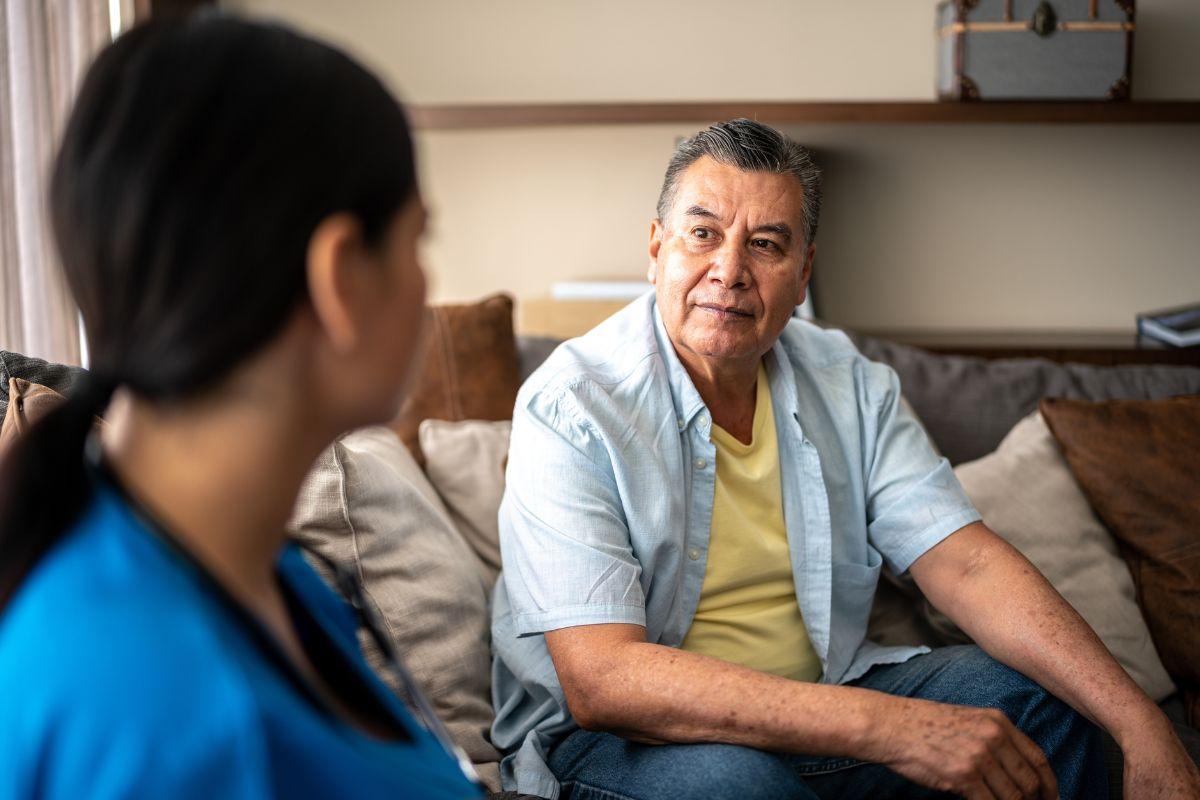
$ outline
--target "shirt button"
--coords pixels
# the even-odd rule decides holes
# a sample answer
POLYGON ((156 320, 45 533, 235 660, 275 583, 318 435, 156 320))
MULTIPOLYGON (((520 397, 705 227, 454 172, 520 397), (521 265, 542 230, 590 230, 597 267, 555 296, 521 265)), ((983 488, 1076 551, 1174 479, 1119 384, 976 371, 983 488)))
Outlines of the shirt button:
POLYGON ((688 554, 689 559, 695 561, 699 559, 700 555, 699 550, 695 548, 691 548, 693 549, 689 549, 688 554))
POLYGON ((702 470, 706 468, 708 462, 703 458, 697 458, 694 462, 694 466, 698 469, 702 470))
POLYGON ((685 425, 684 421, 681 417, 677 421, 677 429, 681 431, 684 429, 685 425))
POLYGON ((707 425, 709 420, 707 413, 700 416, 700 421, 702 425, 707 425))

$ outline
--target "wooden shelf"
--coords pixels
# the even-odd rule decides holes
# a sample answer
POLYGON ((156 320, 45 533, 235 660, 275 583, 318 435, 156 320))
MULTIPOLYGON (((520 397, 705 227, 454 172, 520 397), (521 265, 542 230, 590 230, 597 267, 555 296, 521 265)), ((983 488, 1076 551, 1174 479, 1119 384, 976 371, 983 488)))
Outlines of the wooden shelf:
POLYGON ((744 117, 770 123, 911 124, 1200 124, 1200 101, 1122 102, 975 102, 771 102, 731 101, 694 103, 466 104, 462 105, 419 105, 409 108, 415 127, 433 130, 564 125, 708 122, 744 117))

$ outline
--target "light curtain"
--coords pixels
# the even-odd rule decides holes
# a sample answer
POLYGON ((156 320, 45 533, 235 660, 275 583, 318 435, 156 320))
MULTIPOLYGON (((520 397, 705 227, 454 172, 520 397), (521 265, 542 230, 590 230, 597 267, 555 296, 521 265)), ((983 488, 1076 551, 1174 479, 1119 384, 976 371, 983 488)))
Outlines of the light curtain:
POLYGON ((109 0, 0 0, 0 243, 0 348, 63 363, 80 364, 81 346, 77 311, 61 274, 47 216, 49 169, 81 76, 93 57, 111 38, 109 0))

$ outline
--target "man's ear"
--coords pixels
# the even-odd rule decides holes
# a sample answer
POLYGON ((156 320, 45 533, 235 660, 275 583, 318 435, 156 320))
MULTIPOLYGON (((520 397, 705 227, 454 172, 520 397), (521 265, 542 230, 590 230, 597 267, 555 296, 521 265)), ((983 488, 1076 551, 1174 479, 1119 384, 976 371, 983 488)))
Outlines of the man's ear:
POLYGON ((810 244, 805 254, 798 294, 796 301, 797 306, 802 305, 806 298, 808 286, 811 279, 813 265, 815 258, 816 249, 815 244, 810 244))
POLYGON ((655 284, 657 272, 657 259, 662 243, 664 232, 664 228, 661 222, 657 219, 651 221, 650 229, 649 254, 649 262, 647 274, 647 279, 651 284, 655 284))
POLYGON ((336 353, 345 354, 354 350, 361 338, 359 304, 362 293, 358 278, 364 273, 361 261, 365 254, 361 225, 355 216, 338 212, 321 221, 310 238, 306 256, 306 274, 310 299, 318 324, 336 353))

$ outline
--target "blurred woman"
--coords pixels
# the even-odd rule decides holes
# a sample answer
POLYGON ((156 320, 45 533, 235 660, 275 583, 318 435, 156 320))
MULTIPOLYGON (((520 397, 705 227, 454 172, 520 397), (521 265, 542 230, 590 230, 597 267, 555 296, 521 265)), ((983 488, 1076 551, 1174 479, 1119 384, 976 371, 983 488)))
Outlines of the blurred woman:
POLYGON ((469 797, 481 791, 438 738, 433 720, 417 721, 368 669, 355 643, 356 618, 288 543, 285 528, 300 485, 315 457, 343 431, 394 418, 419 334, 426 287, 416 250, 425 220, 405 113, 376 78, 340 52, 281 28, 216 16, 135 28, 101 54, 84 81, 54 168, 51 217, 65 272, 88 331, 91 373, 73 395, 7 451, 0 477, 0 797, 469 797), (91 435, 93 418, 102 412, 109 424, 91 435))

